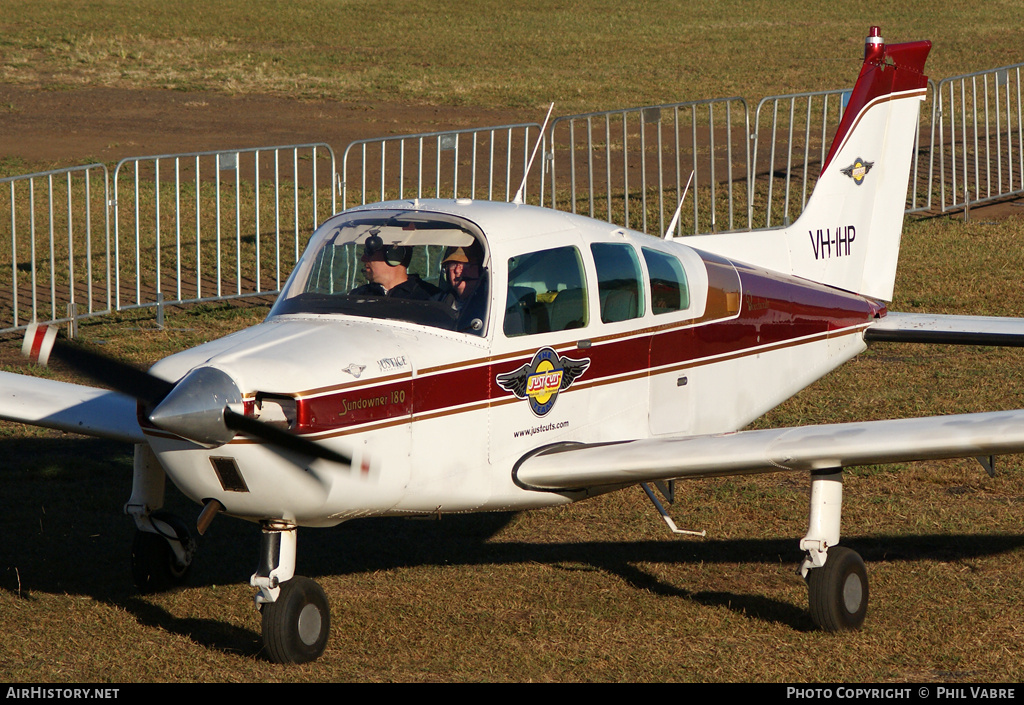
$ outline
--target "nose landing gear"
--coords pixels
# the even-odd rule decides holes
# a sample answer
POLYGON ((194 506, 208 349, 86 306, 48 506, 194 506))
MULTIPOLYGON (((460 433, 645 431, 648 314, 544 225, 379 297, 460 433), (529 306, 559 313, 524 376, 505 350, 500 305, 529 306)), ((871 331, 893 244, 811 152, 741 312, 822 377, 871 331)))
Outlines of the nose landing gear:
POLYGON ((261 563, 249 582, 258 590, 255 600, 262 616, 262 626, 265 654, 269 660, 278 663, 305 663, 316 659, 325 651, 330 629, 330 611, 325 593, 316 582, 306 577, 294 575, 296 551, 296 527, 289 525, 269 522, 263 525, 261 563))
POLYGON ((325 650, 330 628, 329 607, 325 593, 315 581, 300 575, 280 585, 280 593, 275 601, 261 605, 263 639, 267 657, 275 663, 304 663, 317 659, 325 650))

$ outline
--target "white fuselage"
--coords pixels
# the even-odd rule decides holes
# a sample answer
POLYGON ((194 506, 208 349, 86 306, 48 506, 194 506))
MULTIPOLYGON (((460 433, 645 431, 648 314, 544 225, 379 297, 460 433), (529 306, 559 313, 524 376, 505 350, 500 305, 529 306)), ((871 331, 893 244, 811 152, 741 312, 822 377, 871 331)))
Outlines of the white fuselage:
MULTIPOLYGON (((361 516, 506 510, 559 504, 590 496, 588 492, 538 492, 515 485, 512 467, 536 448, 562 443, 598 443, 666 435, 688 435, 735 431, 864 349, 862 330, 878 307, 865 299, 704 255, 682 244, 650 238, 587 219, 525 207, 517 223, 532 217, 541 238, 502 234, 502 220, 481 218, 481 205, 445 204, 445 211, 474 217, 490 239, 491 317, 481 336, 412 323, 336 314, 274 314, 264 324, 166 359, 153 372, 173 382, 195 366, 208 365, 224 370, 236 381, 250 412, 258 417, 272 406, 261 402, 284 399, 296 409, 293 430, 354 455, 351 470, 323 460, 296 460, 290 453, 240 436, 224 446, 208 449, 153 428, 144 429, 153 449, 179 489, 200 503, 217 498, 229 514, 254 519, 278 519, 299 525, 330 525, 361 516), (576 248, 585 277, 586 322, 578 327, 533 334, 509 331, 495 312, 505 310, 509 283, 503 263, 540 246, 576 248), (683 310, 655 313, 656 305, 641 306, 642 313, 628 320, 603 323, 598 279, 589 245, 595 241, 672 254, 681 263, 689 289, 689 302, 683 310), (525 367, 536 390, 529 397, 512 394, 497 378, 525 367), (572 364, 586 369, 558 388, 572 364), (233 483, 222 477, 225 462, 238 470, 233 483)), ((649 266, 643 266, 644 298, 653 302, 649 266)), ((517 209, 509 204, 487 204, 485 214, 517 209)))

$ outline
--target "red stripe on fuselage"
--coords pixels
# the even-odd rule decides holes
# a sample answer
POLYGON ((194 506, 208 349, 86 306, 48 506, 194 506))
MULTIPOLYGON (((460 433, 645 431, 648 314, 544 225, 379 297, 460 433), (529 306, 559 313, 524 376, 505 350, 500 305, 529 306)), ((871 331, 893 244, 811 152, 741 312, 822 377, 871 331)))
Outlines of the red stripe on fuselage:
MULTIPOLYGON (((572 388, 580 388, 645 376, 654 373, 811 342, 838 335, 855 333, 883 309, 877 302, 810 283, 804 283, 738 264, 742 296, 739 313, 731 318, 709 321, 691 320, 665 326, 656 326, 618 335, 591 338, 591 347, 559 346, 558 354, 591 359, 590 367, 572 388)), ((542 346, 544 336, 523 337, 523 342, 537 342, 520 354, 481 359, 421 371, 415 377, 389 378, 386 383, 324 393, 298 400, 299 433, 332 434, 406 422, 411 419, 455 413, 516 400, 514 396, 496 384, 495 376, 516 370, 542 346)), ((595 331, 580 329, 580 339, 595 331)))
POLYGON ((412 383, 411 376, 399 381, 299 400, 297 407, 297 427, 303 432, 320 432, 403 417, 407 419, 412 412, 412 383))

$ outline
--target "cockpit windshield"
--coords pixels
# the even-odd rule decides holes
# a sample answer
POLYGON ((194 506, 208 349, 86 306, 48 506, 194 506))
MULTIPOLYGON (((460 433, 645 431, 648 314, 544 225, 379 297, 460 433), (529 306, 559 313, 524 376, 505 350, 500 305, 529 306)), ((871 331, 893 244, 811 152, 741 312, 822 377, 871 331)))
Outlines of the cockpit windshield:
POLYGON ((270 315, 301 313, 335 313, 412 322, 446 329, 484 335, 487 318, 487 272, 484 239, 476 226, 455 216, 411 211, 374 210, 343 213, 325 222, 312 236, 310 243, 274 306, 270 315))

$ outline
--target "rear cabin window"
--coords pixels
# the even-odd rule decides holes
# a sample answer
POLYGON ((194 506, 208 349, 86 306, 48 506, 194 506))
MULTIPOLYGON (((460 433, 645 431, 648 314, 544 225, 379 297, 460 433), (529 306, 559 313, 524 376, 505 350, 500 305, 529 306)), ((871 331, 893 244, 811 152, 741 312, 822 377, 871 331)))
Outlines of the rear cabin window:
POLYGON ((643 248, 643 254, 650 276, 651 292, 650 296, 652 312, 656 315, 684 310, 689 307, 689 294, 686 276, 681 262, 674 256, 655 250, 643 248))
POLYGON ((586 327, 588 321, 587 295, 581 257, 576 247, 568 246, 515 256, 508 260, 508 288, 503 328, 506 337, 514 337, 586 327))
POLYGON ((633 247, 627 244, 607 243, 596 243, 591 245, 591 251, 594 258, 598 280, 601 316, 602 322, 609 323, 637 318, 643 314, 642 285, 642 275, 637 256, 633 247))

